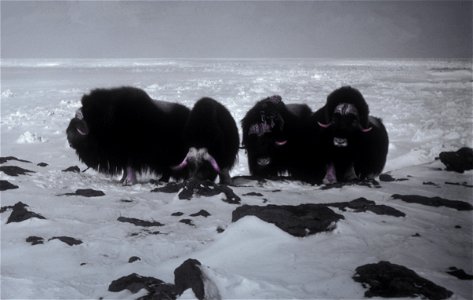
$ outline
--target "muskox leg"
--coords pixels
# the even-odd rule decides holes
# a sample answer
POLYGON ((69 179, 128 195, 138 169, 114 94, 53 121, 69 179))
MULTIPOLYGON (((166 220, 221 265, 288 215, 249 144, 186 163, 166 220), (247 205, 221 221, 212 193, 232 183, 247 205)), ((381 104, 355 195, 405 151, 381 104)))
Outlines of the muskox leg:
POLYGON ((323 183, 326 184, 333 184, 337 182, 336 173, 335 168, 333 163, 329 163, 327 166, 326 174, 323 180, 323 183))
POLYGON ((225 168, 222 168, 220 174, 219 172, 220 184, 231 185, 232 183, 232 181, 229 173, 229 169, 225 168))
POLYGON ((129 166, 124 170, 122 178, 120 181, 123 185, 133 185, 137 183, 137 179, 136 172, 132 167, 129 166))
POLYGON ((349 182, 350 181, 354 181, 358 179, 358 175, 357 177, 353 164, 351 164, 349 168, 346 171, 343 176, 343 181, 349 182))

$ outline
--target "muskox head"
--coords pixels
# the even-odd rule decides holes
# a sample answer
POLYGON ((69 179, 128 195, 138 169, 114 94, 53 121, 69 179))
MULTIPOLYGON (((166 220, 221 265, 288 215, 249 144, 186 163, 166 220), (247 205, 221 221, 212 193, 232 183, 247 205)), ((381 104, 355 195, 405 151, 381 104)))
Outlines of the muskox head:
POLYGON ((324 108, 325 112, 325 121, 318 121, 319 127, 328 130, 333 138, 333 145, 336 147, 346 147, 350 144, 350 139, 361 133, 362 134, 371 131, 372 127, 370 127, 368 119, 369 115, 369 109, 367 104, 361 93, 352 87, 347 86, 337 89, 328 96, 326 104, 324 108))
POLYGON ((66 129, 67 137, 69 143, 72 148, 77 149, 87 138, 89 134, 89 128, 83 116, 82 109, 78 109, 74 118, 70 122, 68 128, 66 129))
POLYGON ((221 171, 220 167, 214 157, 210 154, 206 148, 198 148, 191 147, 183 161, 178 165, 171 168, 175 171, 187 170, 190 178, 201 180, 208 180, 206 179, 214 180, 221 171))
POLYGON ((274 153, 279 151, 284 148, 288 141, 286 124, 285 123, 285 115, 288 113, 285 105, 282 101, 281 97, 276 95, 259 101, 246 115, 242 121, 243 133, 243 137, 242 141, 243 145, 251 156, 256 159, 256 164, 262 167, 269 165, 272 161, 274 153))

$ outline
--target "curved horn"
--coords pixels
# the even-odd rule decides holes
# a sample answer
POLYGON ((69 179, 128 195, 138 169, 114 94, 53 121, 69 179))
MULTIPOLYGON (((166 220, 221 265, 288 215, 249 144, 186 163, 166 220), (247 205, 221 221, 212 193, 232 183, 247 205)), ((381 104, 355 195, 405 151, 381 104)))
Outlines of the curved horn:
POLYGON ((177 171, 177 170, 181 170, 187 166, 188 164, 187 159, 188 157, 186 156, 182 162, 178 165, 170 167, 172 168, 170 169, 177 171))
POLYGON ((372 125, 371 127, 365 128, 361 128, 361 131, 364 133, 370 132, 373 128, 372 125))
POLYGON ((284 140, 280 141, 275 141, 275 144, 278 146, 282 146, 286 144, 287 142, 287 140, 284 140))
POLYGON ((323 128, 327 128, 331 126, 332 124, 331 123, 325 124, 318 121, 317 120, 318 125, 323 128))
POLYGON ((209 161, 214 170, 218 173, 220 173, 220 168, 217 162, 213 156, 208 153, 204 153, 206 154, 202 157, 206 160, 209 161))

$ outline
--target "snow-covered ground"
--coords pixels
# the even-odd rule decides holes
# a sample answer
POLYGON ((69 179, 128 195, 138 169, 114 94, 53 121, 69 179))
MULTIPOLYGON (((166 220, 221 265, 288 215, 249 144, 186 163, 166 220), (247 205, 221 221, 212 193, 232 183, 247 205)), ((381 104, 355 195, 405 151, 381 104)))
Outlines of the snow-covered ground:
MULTIPOLYGON (((411 194, 473 202, 472 187, 444 183, 453 182, 473 184, 472 170, 462 174, 438 170, 444 166, 434 158, 441 152, 473 145, 472 61, 334 61, 311 60, 1 60, 1 156, 14 156, 31 162, 8 161, 0 166, 14 165, 36 172, 15 177, 0 172, 0 179, 9 181, 20 188, 1 192, 1 207, 21 202, 45 218, 6 224, 10 210, 1 213, 1 298, 138 298, 129 292, 111 293, 107 286, 115 279, 134 273, 173 282, 173 270, 188 258, 199 259, 224 299, 273 298, 306 298, 317 299, 362 298, 365 289, 351 278, 358 266, 385 260, 408 267, 427 279, 454 292, 453 299, 472 299, 472 281, 459 280, 445 272, 453 266, 472 274, 472 212, 403 202, 392 198, 392 194, 411 194), (191 107, 200 97, 210 96, 225 104, 238 122, 257 100, 279 93, 286 103, 307 103, 314 111, 322 106, 328 94, 334 89, 348 84, 358 88, 370 105, 371 114, 383 118, 390 137, 390 148, 385 171, 406 181, 381 182, 381 189, 354 185, 331 189, 294 182, 247 182, 244 187, 232 187, 244 205, 322 203, 349 201, 360 197, 393 207, 405 213, 406 217, 395 217, 363 212, 332 210, 344 216, 333 231, 299 238, 290 235, 271 224, 251 216, 232 223, 232 212, 239 206, 223 202, 220 195, 212 197, 195 197, 191 200, 180 200, 175 193, 149 192, 157 186, 149 183, 150 175, 142 177, 138 185, 122 187, 117 180, 90 170, 83 173, 61 172, 73 164, 85 169, 67 143, 64 130, 79 106, 81 95, 94 88, 130 85, 145 89, 153 98, 179 102, 191 107), (164 226, 146 228, 116 221, 120 216, 161 222, 164 226), (102 190, 106 196, 92 198, 62 195, 82 188, 102 190), (68 236, 81 240, 83 244, 70 246, 58 240, 47 241, 56 236, 68 236), (44 238, 44 244, 32 245, 25 240, 32 235, 44 238), (211 214, 207 217, 190 215, 203 209, 211 214), (129 264, 130 256, 138 256, 141 260, 129 264), (193 225, 182 223, 181 219, 191 219, 193 225), (226 229, 220 234, 216 228, 226 229), (43 161, 47 166, 36 166, 43 161)), ((243 150, 231 175, 248 175, 246 158, 243 150)))

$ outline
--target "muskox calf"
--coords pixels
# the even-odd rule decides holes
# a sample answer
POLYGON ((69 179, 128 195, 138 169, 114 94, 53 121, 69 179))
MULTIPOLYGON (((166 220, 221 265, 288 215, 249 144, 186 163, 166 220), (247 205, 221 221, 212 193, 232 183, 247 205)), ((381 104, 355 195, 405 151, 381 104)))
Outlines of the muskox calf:
POLYGON ((344 86, 332 92, 328 97, 325 106, 313 114, 311 123, 315 130, 317 139, 326 159, 327 172, 323 182, 328 183, 333 183, 337 181, 348 181, 360 179, 372 179, 381 173, 385 164, 388 151, 388 135, 381 119, 369 115, 369 107, 361 93, 356 89, 349 86, 344 86))
POLYGON ((306 160, 310 155, 306 142, 309 137, 306 128, 312 112, 310 108, 304 104, 292 104, 286 105, 282 100, 280 96, 276 95, 259 101, 248 111, 242 121, 242 143, 247 152, 250 175, 269 178, 286 174, 292 175, 296 179, 306 180, 311 173, 306 160))
POLYGON ((228 110, 223 105, 211 98, 203 98, 196 102, 188 118, 184 131, 184 135, 188 151, 179 165, 174 167, 174 170, 187 170, 190 178, 201 180, 209 180, 214 181, 218 174, 220 179, 220 183, 226 184, 230 184, 231 180, 229 172, 234 165, 238 154, 239 146, 239 138, 238 129, 234 119, 228 110))
POLYGON ((66 131, 70 146, 75 149, 80 160, 90 167, 100 172, 113 175, 123 173, 123 177, 121 181, 125 184, 136 184, 136 172, 141 172, 147 170, 162 174, 162 180, 166 181, 171 177, 179 178, 183 175, 173 171, 172 166, 178 164, 187 151, 185 143, 182 135, 190 110, 181 104, 152 100, 143 90, 131 87, 121 87, 110 89, 96 89, 82 97, 82 106, 71 121, 66 131))

